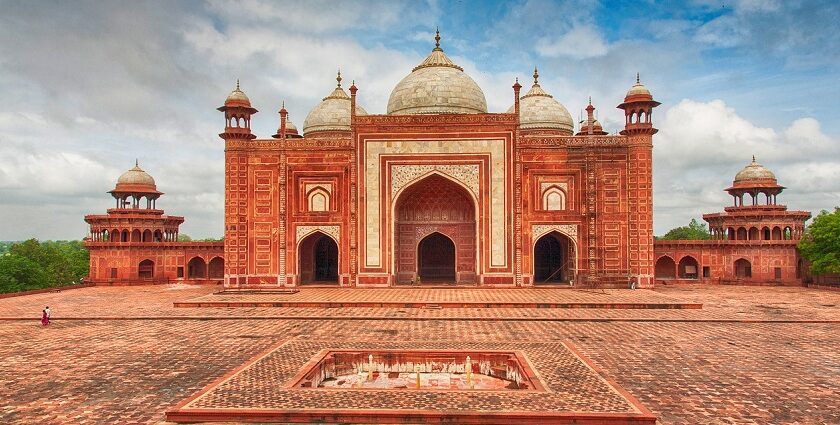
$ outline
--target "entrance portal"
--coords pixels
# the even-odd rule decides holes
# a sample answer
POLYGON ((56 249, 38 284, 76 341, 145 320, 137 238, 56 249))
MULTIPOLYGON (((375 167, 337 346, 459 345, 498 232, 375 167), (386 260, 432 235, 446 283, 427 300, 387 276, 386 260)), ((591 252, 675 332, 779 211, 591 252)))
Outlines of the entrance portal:
POLYGON ((574 264, 574 247, 567 236, 561 234, 555 231, 547 234, 539 238, 535 244, 534 249, 534 284, 547 284, 568 282, 573 280, 574 264))
POLYGON ((330 237, 320 232, 315 232, 302 240, 299 246, 298 253, 300 257, 299 270, 301 284, 313 283, 318 284, 338 284, 338 248, 336 242, 330 237))
POLYGON ((456 277, 455 264, 455 246, 451 239, 439 233, 436 232, 422 239, 418 247, 418 274, 421 282, 440 281, 455 282, 456 277))
POLYGON ((431 280, 464 283, 471 283, 476 281, 476 212, 474 199, 469 191, 457 183, 441 175, 432 174, 405 188, 395 201, 394 216, 394 259, 395 279, 397 283, 412 283, 419 277, 421 282, 431 280))

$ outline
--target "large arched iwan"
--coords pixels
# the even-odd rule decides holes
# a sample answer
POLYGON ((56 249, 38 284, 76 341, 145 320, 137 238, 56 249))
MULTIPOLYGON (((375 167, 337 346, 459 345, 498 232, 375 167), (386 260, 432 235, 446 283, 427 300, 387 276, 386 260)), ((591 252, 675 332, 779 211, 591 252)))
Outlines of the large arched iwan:
POLYGON ((475 202, 466 188, 438 174, 434 173, 414 183, 402 191, 395 202, 394 215, 395 219, 394 230, 395 257, 394 262, 396 283, 415 282, 418 276, 418 252, 421 240, 435 232, 445 236, 453 242, 455 251, 455 282, 468 283, 475 283, 477 266, 476 261, 476 213, 475 202))

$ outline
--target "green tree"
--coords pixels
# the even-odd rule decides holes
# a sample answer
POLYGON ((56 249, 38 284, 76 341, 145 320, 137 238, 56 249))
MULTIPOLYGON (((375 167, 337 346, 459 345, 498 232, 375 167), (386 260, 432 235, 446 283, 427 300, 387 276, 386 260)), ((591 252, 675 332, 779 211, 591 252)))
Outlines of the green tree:
POLYGON ((24 257, 12 254, 0 256, 0 293, 15 292, 43 288, 45 283, 49 281, 47 274, 38 264, 24 257))
POLYGON ((69 285, 79 283, 89 272, 89 252, 84 247, 81 241, 52 241, 40 242, 35 239, 31 239, 26 241, 13 244, 6 255, 0 257, 3 261, 0 265, 0 292, 10 292, 69 285))
POLYGON ((177 241, 182 242, 188 242, 192 241, 192 239, 189 235, 185 234, 178 234, 177 241))
POLYGON ((692 219, 688 225, 689 226, 683 226, 672 229, 659 239, 662 240, 707 240, 711 238, 711 236, 706 228, 706 223, 701 224, 696 219, 692 219))
POLYGON ((810 271, 815 274, 834 273, 840 273, 840 207, 836 207, 833 213, 823 210, 813 220, 804 233, 798 245, 799 250, 801 255, 810 262, 810 271))

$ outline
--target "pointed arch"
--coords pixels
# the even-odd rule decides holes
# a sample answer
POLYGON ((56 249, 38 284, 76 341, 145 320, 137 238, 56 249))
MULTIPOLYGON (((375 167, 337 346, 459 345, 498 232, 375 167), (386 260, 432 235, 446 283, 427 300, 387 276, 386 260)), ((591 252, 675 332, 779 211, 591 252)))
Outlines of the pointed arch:
POLYGON ((542 210, 565 210, 566 198, 565 192, 559 186, 553 185, 545 189, 542 194, 542 210))
POLYGON ((694 257, 690 255, 686 255, 680 259, 677 269, 678 271, 678 277, 681 279, 697 279, 699 275, 699 266, 698 262, 694 257))
POLYGON ((208 264, 208 278, 213 279, 222 279, 224 276, 224 260, 221 256, 217 256, 212 258, 208 264))
POLYGON ((187 265, 187 279, 203 279, 207 277, 207 266, 205 261, 201 256, 196 256, 190 259, 187 265))
POLYGON ((660 279, 676 279, 676 263, 673 258, 667 255, 663 255, 656 260, 655 267, 655 278, 660 279))
POLYGON ((307 210, 311 212, 323 212, 332 210, 331 205, 330 193, 321 186, 317 186, 309 191, 306 196, 307 198, 307 210))
POLYGON ((339 260, 338 243, 332 236, 319 230, 315 230, 304 237, 300 241, 297 248, 298 262, 298 275, 300 284, 307 284, 311 283, 322 284, 339 284, 339 260))
POLYGON ((454 282, 473 282, 478 274, 478 215, 479 205, 476 195, 467 183, 436 169, 432 169, 404 184, 395 191, 391 209, 392 261, 395 280, 399 283, 407 283, 415 281, 418 275, 419 242, 424 238, 436 232, 451 240, 455 246, 455 270, 454 282))
POLYGON ((141 279, 151 279, 154 277, 155 267, 155 263, 150 259, 145 259, 138 264, 138 277, 141 279))
POLYGON ((752 277, 751 268, 751 262, 744 258, 740 258, 733 263, 734 274, 736 278, 744 278, 748 279, 752 277))

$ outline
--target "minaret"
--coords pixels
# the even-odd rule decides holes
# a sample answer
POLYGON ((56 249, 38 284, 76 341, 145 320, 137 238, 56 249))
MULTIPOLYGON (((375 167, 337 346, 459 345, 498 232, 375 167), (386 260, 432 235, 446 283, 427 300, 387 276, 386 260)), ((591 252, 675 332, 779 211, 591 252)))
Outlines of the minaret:
POLYGON ((225 234, 224 238, 225 266, 224 280, 226 286, 237 286, 247 283, 245 279, 248 273, 248 232, 249 228, 248 213, 250 200, 247 179, 241 177, 248 174, 249 161, 248 142, 257 137, 251 133, 250 125, 251 115, 258 111, 251 106, 250 100, 240 88, 238 79, 236 87, 218 110, 225 114, 226 125, 224 131, 218 135, 225 140, 225 234))
POLYGON ((628 181, 627 179, 629 238, 639 243, 630 244, 630 265, 629 274, 642 287, 649 287, 653 285, 655 261, 653 247, 652 150, 652 137, 658 130, 652 127, 652 109, 661 104, 654 100, 649 90, 641 84, 638 72, 636 82, 628 91, 623 102, 617 107, 625 111, 625 128, 619 133, 627 137, 628 166, 628 181))

